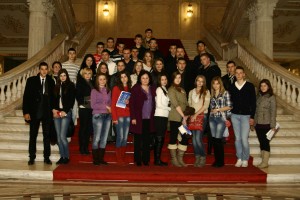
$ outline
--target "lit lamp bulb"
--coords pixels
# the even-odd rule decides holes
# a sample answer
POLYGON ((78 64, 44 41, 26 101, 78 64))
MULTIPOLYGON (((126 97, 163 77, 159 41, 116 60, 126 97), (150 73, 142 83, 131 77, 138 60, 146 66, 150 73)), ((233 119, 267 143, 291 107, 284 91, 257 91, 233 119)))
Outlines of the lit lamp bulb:
POLYGON ((109 14, 108 4, 107 1, 104 3, 104 7, 103 12, 104 16, 108 16, 109 14))
POLYGON ((192 17, 193 13, 192 5, 190 2, 188 5, 187 15, 188 17, 192 17))

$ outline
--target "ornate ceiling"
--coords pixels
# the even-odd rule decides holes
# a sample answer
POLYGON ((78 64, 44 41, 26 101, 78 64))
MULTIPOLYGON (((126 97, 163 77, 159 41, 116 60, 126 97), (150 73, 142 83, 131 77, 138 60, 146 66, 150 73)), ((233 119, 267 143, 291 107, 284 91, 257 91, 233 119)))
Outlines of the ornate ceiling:
MULTIPOLYGON (((1 0, 0 3, 0 47, 26 47, 28 39, 28 29, 29 25, 28 23, 29 15, 28 6, 25 0, 1 0)), ((299 23, 300 19, 300 0, 279 0, 277 4, 276 8, 274 12, 274 50, 278 52, 291 51, 296 51, 300 52, 300 27, 299 23)), ((248 34, 249 20, 244 16, 244 22, 242 26, 237 28, 241 31, 236 32, 237 36, 247 36, 248 34)), ((61 30, 60 29, 56 17, 53 17, 52 36, 61 30)), ((218 4, 226 7, 223 0, 201 0, 201 2, 218 4)), ((218 15, 218 13, 214 13, 214 15, 218 15)), ((220 20, 223 17, 219 17, 220 20)))

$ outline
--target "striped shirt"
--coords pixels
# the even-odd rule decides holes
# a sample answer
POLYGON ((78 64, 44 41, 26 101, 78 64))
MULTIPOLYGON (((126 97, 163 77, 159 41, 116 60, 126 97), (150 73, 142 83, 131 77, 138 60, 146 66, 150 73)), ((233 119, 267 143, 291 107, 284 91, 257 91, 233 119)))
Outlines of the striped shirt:
POLYGON ((67 61, 63 63, 62 64, 62 68, 66 69, 69 75, 71 81, 75 84, 76 84, 76 83, 78 72, 80 68, 79 66, 74 63, 72 63, 68 61, 67 61))

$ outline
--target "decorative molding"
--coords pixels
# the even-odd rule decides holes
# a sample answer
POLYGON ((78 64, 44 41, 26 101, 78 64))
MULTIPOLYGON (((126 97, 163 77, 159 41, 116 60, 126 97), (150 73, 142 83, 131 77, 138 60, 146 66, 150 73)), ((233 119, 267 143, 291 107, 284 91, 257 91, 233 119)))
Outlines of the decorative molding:
POLYGON ((20 46, 27 46, 28 44, 28 38, 8 38, 4 37, 0 32, 0 45, 3 46, 8 47, 17 46, 15 45, 20 46))
POLYGON ((300 11, 288 10, 280 10, 276 9, 275 11, 274 9, 274 18, 285 16, 300 16, 300 11))
POLYGON ((291 35, 293 32, 297 30, 297 25, 293 22, 295 21, 290 20, 288 21, 287 21, 283 23, 276 25, 278 26, 274 28, 274 32, 273 33, 276 37, 280 38, 284 37, 288 35, 291 35))
POLYGON ((24 31, 25 25, 25 24, 20 21, 21 20, 15 18, 11 15, 8 14, 6 15, 0 20, 6 29, 8 29, 14 31, 16 33, 20 33, 23 29, 24 31))
POLYGON ((0 9, 2 13, 4 10, 13 11, 18 11, 26 13, 28 13, 28 7, 25 3, 23 4, 16 4, 18 5, 10 4, 8 5, 4 4, 0 4, 0 9))

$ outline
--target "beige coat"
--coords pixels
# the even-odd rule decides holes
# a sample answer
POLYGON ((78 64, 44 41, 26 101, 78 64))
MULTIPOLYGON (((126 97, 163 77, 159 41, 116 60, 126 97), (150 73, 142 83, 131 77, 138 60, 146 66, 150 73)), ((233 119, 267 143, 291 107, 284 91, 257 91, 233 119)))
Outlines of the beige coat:
POLYGON ((270 124, 271 129, 272 128, 275 128, 276 124, 276 99, 274 95, 271 96, 268 94, 264 95, 259 95, 257 99, 256 106, 256 111, 254 119, 256 124, 270 124))
POLYGON ((170 99, 171 105, 171 110, 169 114, 169 121, 174 121, 181 122, 182 118, 181 116, 176 109, 176 107, 180 106, 183 112, 185 109, 187 105, 188 107, 188 104, 186 96, 186 93, 182 88, 183 92, 180 92, 175 89, 175 87, 171 86, 168 90, 168 95, 170 99))

